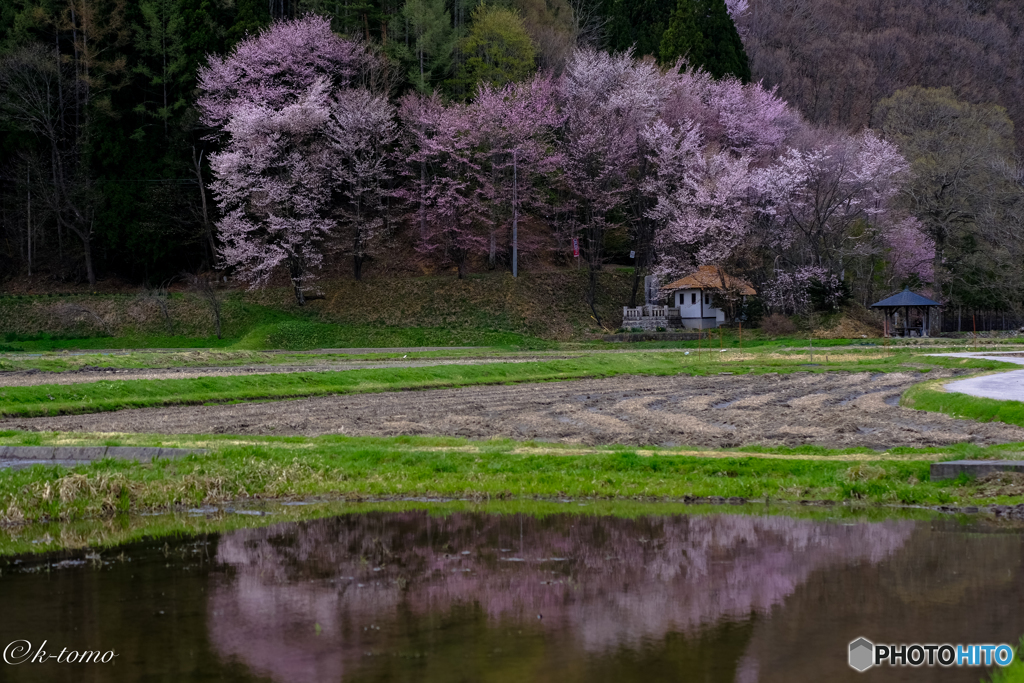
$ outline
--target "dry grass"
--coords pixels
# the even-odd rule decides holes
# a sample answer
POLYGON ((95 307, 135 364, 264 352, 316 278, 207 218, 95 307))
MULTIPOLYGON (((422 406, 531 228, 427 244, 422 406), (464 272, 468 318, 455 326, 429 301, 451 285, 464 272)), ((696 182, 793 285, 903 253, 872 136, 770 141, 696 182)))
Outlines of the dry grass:
POLYGON ((1011 496, 1024 496, 1024 473, 1012 472, 996 472, 979 477, 976 481, 978 489, 975 497, 984 498, 1011 496))
POLYGON ((813 337, 821 339, 842 339, 875 338, 880 337, 882 333, 881 328, 871 320, 863 317, 855 317, 845 314, 838 319, 834 326, 815 330, 813 337))
POLYGON ((852 482, 865 482, 878 481, 886 476, 886 472, 884 468, 876 466, 863 464, 858 464, 847 469, 845 473, 846 480, 852 482))

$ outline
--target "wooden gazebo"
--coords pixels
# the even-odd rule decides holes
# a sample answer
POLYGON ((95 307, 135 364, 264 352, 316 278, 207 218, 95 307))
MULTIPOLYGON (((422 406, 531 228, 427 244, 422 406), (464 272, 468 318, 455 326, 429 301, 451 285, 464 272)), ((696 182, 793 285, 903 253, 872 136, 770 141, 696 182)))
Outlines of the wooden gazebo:
POLYGON ((915 336, 928 337, 929 333, 932 309, 942 305, 928 298, 912 292, 906 287, 902 292, 873 304, 871 308, 881 309, 885 316, 885 337, 900 336, 904 337, 915 336), (912 324, 912 313, 920 314, 920 324, 912 324))

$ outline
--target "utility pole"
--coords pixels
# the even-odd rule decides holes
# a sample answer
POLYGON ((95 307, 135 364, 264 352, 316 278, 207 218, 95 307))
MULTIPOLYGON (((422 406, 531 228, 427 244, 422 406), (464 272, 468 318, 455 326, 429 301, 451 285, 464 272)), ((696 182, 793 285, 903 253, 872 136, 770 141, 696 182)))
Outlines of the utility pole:
POLYGON ((517 235, 518 202, 517 189, 517 151, 513 150, 513 168, 514 172, 513 195, 513 250, 513 277, 517 278, 518 274, 517 261, 518 244, 517 235))
POLYGON ((31 278, 32 272, 32 223, 31 200, 31 174, 30 167, 27 171, 27 211, 26 232, 27 246, 26 250, 28 274, 31 278))

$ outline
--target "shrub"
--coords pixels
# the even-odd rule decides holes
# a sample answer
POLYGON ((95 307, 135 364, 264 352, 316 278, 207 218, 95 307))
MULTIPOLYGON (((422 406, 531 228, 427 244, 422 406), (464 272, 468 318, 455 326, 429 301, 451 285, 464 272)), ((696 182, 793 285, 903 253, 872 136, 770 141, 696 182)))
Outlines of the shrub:
POLYGON ((763 319, 761 325, 761 330, 766 336, 775 337, 794 334, 797 330, 796 326, 788 317, 775 313, 763 319))

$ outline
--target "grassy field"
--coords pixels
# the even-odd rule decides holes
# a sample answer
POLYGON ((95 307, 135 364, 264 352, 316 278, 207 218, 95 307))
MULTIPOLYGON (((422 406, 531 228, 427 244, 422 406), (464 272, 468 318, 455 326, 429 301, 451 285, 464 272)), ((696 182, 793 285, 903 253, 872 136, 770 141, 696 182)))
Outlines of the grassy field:
POLYGON ((971 457, 1012 457, 1024 449, 1024 443, 985 448, 965 445, 941 449, 901 449, 884 453, 781 448, 718 450, 578 446, 433 437, 189 437, 7 433, 0 433, 6 443, 94 443, 206 447, 211 453, 146 464, 108 460, 72 468, 39 466, 15 472, 0 472, 0 520, 9 523, 52 520, 71 521, 89 518, 223 503, 250 504, 254 501, 320 497, 360 500, 377 498, 432 497, 479 500, 584 498, 589 499, 666 500, 714 496, 777 501, 816 500, 900 505, 977 504, 1009 500, 966 479, 934 483, 929 481, 929 463, 941 459, 971 457))
MULTIPOLYGON (((749 447, 723 450, 600 447, 441 438, 166 436, 0 432, 0 444, 151 445, 209 448, 210 455, 145 464, 109 460, 73 468, 45 467, 0 472, 0 520, 8 524, 81 521, 215 504, 319 498, 350 501, 418 497, 481 500, 551 500, 565 498, 620 501, 666 501, 714 496, 763 501, 811 501, 892 506, 1015 502, 1021 491, 987 487, 965 479, 935 484, 927 480, 931 461, 956 458, 1021 458, 1024 443, 984 448, 968 444, 928 449, 900 448, 881 453, 853 449, 749 447)), ((598 353, 578 346, 530 353, 552 359, 517 363, 499 362, 523 353, 495 347, 457 352, 494 358, 497 363, 168 380, 126 380, 0 388, 0 414, 21 416, 104 411, 133 407, 281 399, 289 397, 636 375, 815 372, 919 372, 924 380, 933 368, 999 369, 1017 367, 995 361, 922 355, 919 348, 885 349, 844 344, 814 349, 795 347, 797 340, 731 347, 723 335, 720 349, 703 341, 699 357, 694 342, 679 342, 675 349, 598 353)), ((1022 425, 1020 406, 944 393, 925 384, 908 392, 905 405, 979 419, 1001 419, 1022 425)), ((224 365, 345 357, 337 356, 231 351, 105 356, 110 362, 147 363, 158 359, 224 365)), ((55 363, 72 359, 43 357, 34 360, 55 363)))
POLYGON ((302 372, 285 374, 150 380, 117 380, 65 385, 53 384, 0 388, 0 415, 25 417, 99 412, 146 407, 293 398, 345 393, 363 393, 412 389, 429 389, 635 375, 708 375, 726 372, 737 374, 777 372, 883 372, 906 371, 926 373, 932 368, 947 367, 990 369, 1016 366, 989 360, 854 352, 821 354, 814 365, 807 362, 811 357, 801 354, 772 354, 716 350, 702 354, 657 353, 595 354, 574 358, 533 362, 351 370, 340 372, 302 372))
POLYGON ((284 350, 304 350, 328 348, 375 348, 433 346, 482 346, 513 349, 552 348, 555 343, 515 332, 492 329, 407 328, 364 325, 344 325, 295 320, 255 326, 238 337, 141 335, 109 336, 92 336, 10 335, 0 346, 0 352, 35 352, 101 349, 216 349, 241 351, 284 350))
POLYGON ((900 404, 906 407, 944 413, 957 418, 971 419, 982 422, 997 421, 1024 427, 1024 402, 1007 400, 999 400, 975 397, 960 393, 946 392, 938 382, 926 382, 908 389, 904 394, 900 404))

